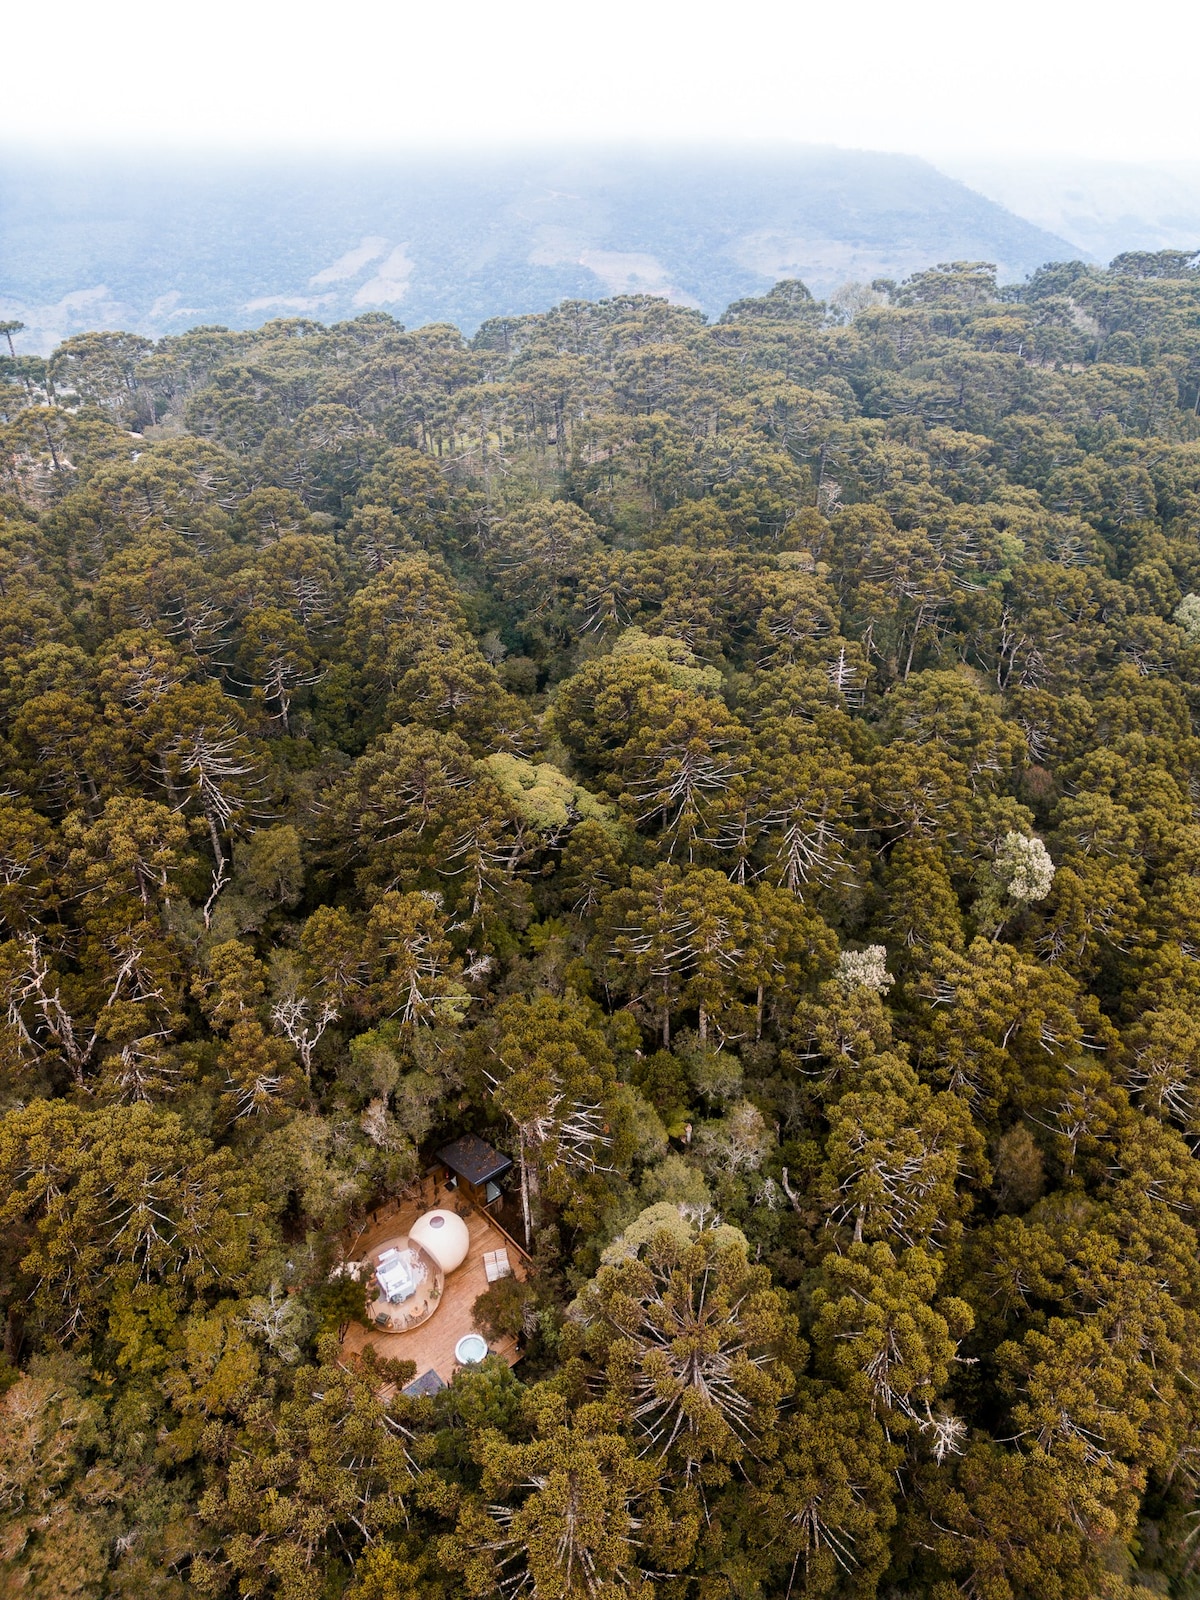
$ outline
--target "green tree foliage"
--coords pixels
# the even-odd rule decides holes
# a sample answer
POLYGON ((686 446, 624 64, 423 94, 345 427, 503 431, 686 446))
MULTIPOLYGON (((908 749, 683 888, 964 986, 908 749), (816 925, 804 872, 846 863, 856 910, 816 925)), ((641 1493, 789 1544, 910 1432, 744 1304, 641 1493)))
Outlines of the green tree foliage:
POLYGON ((474 338, 373 313, 331 328, 303 318, 149 341, 117 331, 74 336, 48 359, 0 358, 0 1585, 31 1599, 179 1596, 448 1600, 486 1596, 905 1600, 1128 1600, 1196 1594, 1200 1463, 1200 819, 1200 275, 1186 251, 1050 266, 1003 289, 988 263, 958 262, 844 291, 827 307, 792 280, 708 323, 698 312, 637 294, 489 323, 474 338), (407 1396, 406 1333, 378 1355, 356 1243, 451 1138, 487 1137, 514 1163, 498 1211, 517 1272, 469 1292, 473 1320, 502 1348, 435 1396, 407 1396))
POLYGON ((442 1557, 461 1569, 467 1594, 484 1596, 515 1581, 540 1600, 563 1600, 569 1596, 643 1595, 649 1587, 642 1570, 641 1521, 633 1512, 653 1482, 653 1470, 616 1429, 602 1407, 583 1407, 569 1425, 561 1397, 544 1395, 533 1405, 535 1437, 527 1443, 511 1444, 495 1431, 479 1434, 475 1448, 486 1507, 469 1502, 460 1514, 455 1535, 442 1542, 442 1557))
POLYGON ((793 1370, 802 1357, 793 1319, 765 1270, 749 1264, 744 1240, 732 1229, 705 1230, 694 1239, 674 1228, 656 1229, 637 1254, 603 1268, 580 1302, 585 1350, 603 1369, 649 1452, 661 1460, 678 1463, 686 1481, 698 1474, 704 1481, 721 1482, 744 1455, 772 1454, 776 1413, 794 1383, 793 1370))
POLYGON ((298 1372, 292 1397, 274 1413, 259 1401, 247 1414, 247 1449, 239 1453, 221 1487, 210 1490, 200 1510, 221 1541, 219 1552, 206 1556, 194 1570, 193 1581, 201 1593, 222 1594, 229 1574, 245 1593, 248 1585, 262 1593, 319 1597, 324 1585, 325 1562, 330 1555, 353 1554, 367 1542, 403 1526, 406 1496, 412 1476, 401 1424, 377 1393, 383 1374, 370 1365, 352 1371, 336 1359, 336 1346, 326 1344, 324 1364, 298 1372))

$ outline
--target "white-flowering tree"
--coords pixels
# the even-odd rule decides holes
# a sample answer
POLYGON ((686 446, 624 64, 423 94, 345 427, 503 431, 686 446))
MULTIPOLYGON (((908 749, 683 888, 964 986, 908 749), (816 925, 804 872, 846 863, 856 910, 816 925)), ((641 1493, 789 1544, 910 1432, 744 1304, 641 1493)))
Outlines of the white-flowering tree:
POLYGON ((1041 900, 1047 896, 1053 884, 1055 868, 1044 843, 1038 837, 1029 837, 1009 831, 996 852, 995 871, 1011 901, 1028 902, 1041 900))
POLYGON ((1189 644, 1200 643, 1200 594, 1188 593, 1183 598, 1174 613, 1173 619, 1177 625, 1183 629, 1189 644))
POLYGON ((997 938, 1009 916, 1024 906, 1045 899, 1053 886, 1055 867, 1042 839, 1008 831, 997 847, 982 892, 974 907, 981 929, 991 929, 993 939, 997 938))
POLYGON ((834 977, 848 995, 858 989, 866 989, 884 996, 896 981, 886 968, 887 953, 884 945, 871 945, 860 951, 844 951, 840 953, 834 977))

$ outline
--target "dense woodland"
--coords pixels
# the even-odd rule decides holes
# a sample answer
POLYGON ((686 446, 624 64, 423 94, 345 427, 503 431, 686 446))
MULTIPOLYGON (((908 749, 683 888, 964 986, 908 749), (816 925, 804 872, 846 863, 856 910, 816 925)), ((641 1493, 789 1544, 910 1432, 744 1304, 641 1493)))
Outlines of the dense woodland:
POLYGON ((791 281, 719 318, 636 297, 487 323, 474 339, 373 314, 329 328, 300 319, 162 340, 99 332, 0 367, 0 1294, 0 1590, 6 1595, 386 1600, 849 1597, 900 1600, 1127 1600, 1200 1595, 1200 451, 1200 269, 1185 251, 1046 267, 1015 289, 972 262, 847 290, 826 306, 791 281), (357 1291, 332 1273, 352 1224, 413 1180, 441 1141, 468 1130, 511 1152, 534 1259, 528 1282, 495 1285, 477 1314, 525 1346, 515 1370, 493 1357, 433 1398, 391 1397, 408 1368, 338 1356, 357 1291))

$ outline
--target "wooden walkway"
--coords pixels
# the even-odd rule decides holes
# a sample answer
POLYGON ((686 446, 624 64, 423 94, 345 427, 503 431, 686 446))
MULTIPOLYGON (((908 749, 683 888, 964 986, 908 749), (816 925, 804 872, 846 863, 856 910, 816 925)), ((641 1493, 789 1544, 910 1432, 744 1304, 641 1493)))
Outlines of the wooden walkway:
MULTIPOLYGON (((384 1358, 414 1361, 417 1377, 432 1369, 448 1384, 459 1367, 454 1352, 457 1342, 467 1333, 478 1332, 473 1321, 473 1303, 488 1287, 483 1258, 485 1252, 506 1247, 514 1275, 523 1280, 527 1264, 521 1250, 483 1213, 473 1208, 465 1217, 470 1236, 469 1252, 461 1266, 447 1276, 433 1317, 416 1329, 391 1334, 352 1322, 341 1346, 346 1353, 357 1353, 370 1344, 384 1358)), ((407 1200, 366 1228, 348 1246, 347 1259, 360 1260, 372 1257, 394 1240, 402 1240, 419 1215, 439 1205, 453 1210, 460 1197, 452 1190, 438 1189, 435 1193, 427 1185, 421 1197, 407 1200)), ((490 1341, 490 1349, 513 1366, 521 1357, 515 1338, 490 1341)))

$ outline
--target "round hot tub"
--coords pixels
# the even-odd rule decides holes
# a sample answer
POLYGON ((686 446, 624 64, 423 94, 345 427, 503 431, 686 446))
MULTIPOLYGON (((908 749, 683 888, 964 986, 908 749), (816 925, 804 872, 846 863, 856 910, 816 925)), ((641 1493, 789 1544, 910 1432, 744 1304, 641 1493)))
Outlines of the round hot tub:
POLYGON ((488 1354, 488 1343, 479 1333, 472 1332, 462 1337, 455 1346, 455 1357, 462 1364, 475 1364, 481 1362, 488 1354))

